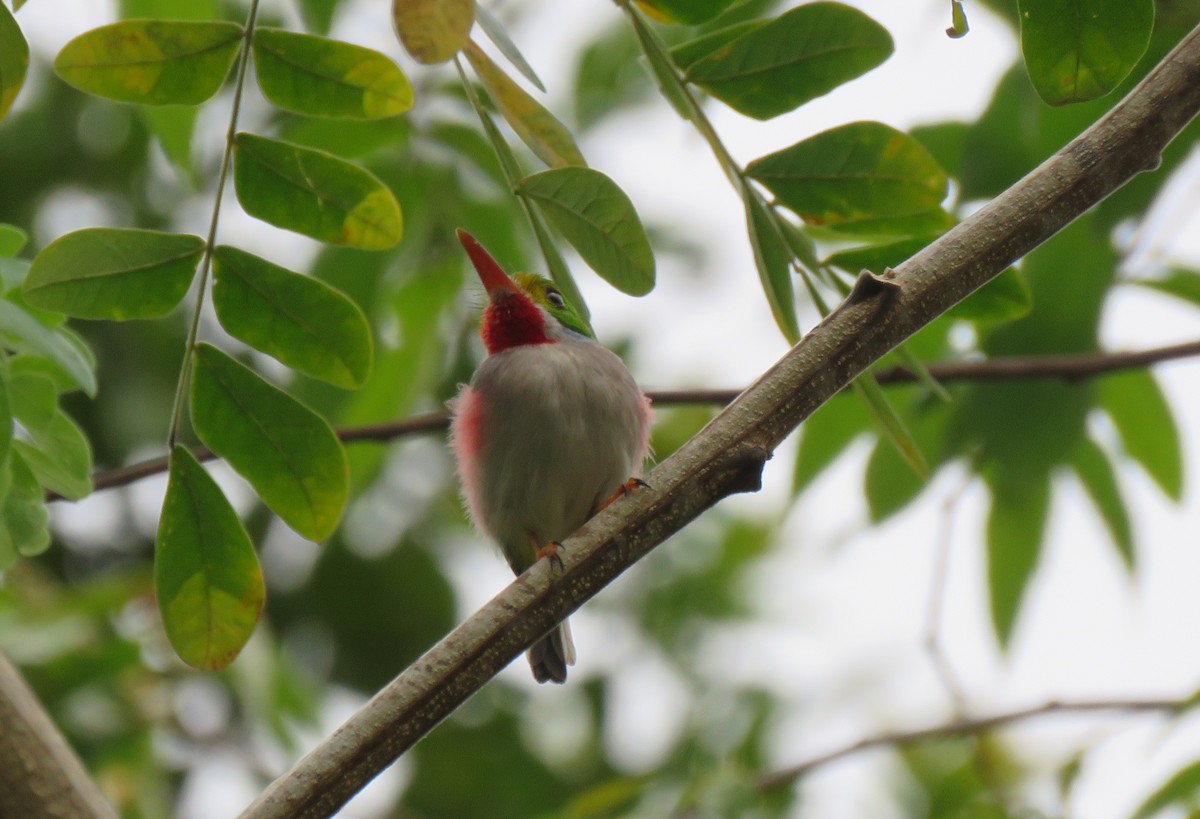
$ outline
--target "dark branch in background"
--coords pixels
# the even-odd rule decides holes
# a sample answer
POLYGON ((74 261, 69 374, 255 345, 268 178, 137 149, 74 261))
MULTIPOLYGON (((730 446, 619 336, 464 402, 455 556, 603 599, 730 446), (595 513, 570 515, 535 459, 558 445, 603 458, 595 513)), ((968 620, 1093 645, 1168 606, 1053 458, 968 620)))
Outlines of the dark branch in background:
MULTIPOLYGON (((927 370, 941 383, 1018 380, 1052 378, 1073 381, 1086 379, 1110 373, 1188 357, 1200 356, 1200 341, 1130 352, 1002 358, 928 365, 927 370)), ((385 442, 406 436, 446 430, 450 421, 446 412, 431 412, 399 421, 336 430, 338 437, 345 443, 366 441, 385 442)), ((647 393, 656 407, 709 404, 727 405, 737 398, 741 391, 732 389, 653 390, 647 393)), ((92 485, 96 491, 127 485, 168 470, 168 460, 165 456, 95 474, 92 485)), ((896 366, 875 371, 880 384, 915 383, 919 379, 907 368, 896 366)), ((191 451, 202 462, 216 457, 207 447, 197 447, 191 451)), ((47 500, 60 500, 61 496, 50 494, 47 500)))
POLYGON ((1132 92, 1086 132, 986 206, 884 277, 863 276, 847 300, 701 431, 646 477, 650 485, 605 509, 565 542, 558 570, 541 560, 418 660, 266 790, 243 813, 244 819, 327 817, 557 623, 659 544, 725 496, 759 488, 762 465, 778 444, 810 414, 882 356, 1139 173, 1157 167, 1162 149, 1200 110, 1200 30, 1192 31, 1132 92))
POLYGON ((0 653, 0 817, 21 817, 27 819, 116 819, 117 814, 105 800, 80 761, 71 749, 22 677, 6 656, 0 653))
POLYGON ((929 740, 974 735, 1011 724, 1056 714, 1095 712, 1148 712, 1173 714, 1197 705, 1191 699, 1167 700, 1145 700, 1064 702, 1052 701, 1039 705, 979 718, 965 718, 923 729, 887 733, 855 742, 811 758, 798 764, 760 778, 756 784, 757 791, 766 792, 789 785, 817 768, 854 754, 875 748, 901 746, 929 740))

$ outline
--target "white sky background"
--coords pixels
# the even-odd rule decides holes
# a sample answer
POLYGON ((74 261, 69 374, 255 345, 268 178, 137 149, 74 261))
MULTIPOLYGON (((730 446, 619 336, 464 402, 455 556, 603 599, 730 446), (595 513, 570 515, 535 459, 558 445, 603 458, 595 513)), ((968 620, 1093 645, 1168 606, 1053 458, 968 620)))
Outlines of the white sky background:
MULTIPOLYGON (((703 649, 699 679, 712 690, 696 690, 611 621, 583 611, 573 619, 581 658, 575 676, 615 672, 614 716, 601 739, 617 764, 635 773, 653 766, 683 718, 688 694, 704 699, 735 683, 763 680, 795 705, 770 740, 779 767, 884 729, 921 728, 949 717, 949 705, 922 648, 934 549, 943 521, 942 505, 964 483, 961 469, 943 470, 916 505, 878 529, 869 527, 860 487, 866 449, 860 445, 805 495, 785 519, 777 548, 747 590, 762 611, 762 628, 719 631, 703 649)), ((978 484, 969 485, 956 507, 943 631, 950 660, 964 684, 972 715, 1056 699, 1180 696, 1200 686, 1200 596, 1194 592, 1200 573, 1200 501, 1193 469, 1200 461, 1199 363, 1181 362, 1156 368, 1181 425, 1188 467, 1183 504, 1174 506, 1132 465, 1120 477, 1135 523, 1139 570, 1133 582, 1124 573, 1093 508, 1073 480, 1059 480, 1042 563, 1028 595, 1010 656, 999 656, 986 615, 981 534, 987 497, 978 484)), ((741 206, 700 138, 663 102, 607 122, 580 145, 591 164, 619 181, 647 221, 670 224, 707 250, 707 270, 690 271, 665 258, 656 291, 642 300, 624 297, 581 269, 579 277, 601 339, 637 338, 632 370, 646 387, 739 386, 752 380, 787 350, 766 306, 745 238, 741 206)), ((790 115, 759 124, 713 102, 708 109, 718 132, 742 163, 835 125, 874 118, 899 128, 954 118, 975 119, 1017 51, 1009 30, 973 3, 967 5, 972 31, 963 41, 946 38, 950 4, 944 0, 852 0, 892 32, 897 52, 883 67, 790 115)), ((1191 719, 1182 731, 1162 730, 1159 718, 1122 718, 1111 720, 1046 719, 1010 733, 1035 765, 1058 766, 1082 744, 1096 749, 1087 760, 1066 813, 1086 819, 1123 816, 1181 763, 1200 757, 1200 733, 1191 719)), ((511 33, 548 86, 550 108, 565 112, 574 54, 591 35, 620 15, 614 4, 586 0, 527 0, 528 13, 511 33)), ((799 817, 890 817, 899 787, 887 755, 871 752, 831 766, 812 776, 799 817)), ((1110 301, 1101 330, 1108 349, 1135 349, 1196 338, 1197 313, 1153 294, 1122 291, 1110 301)), ((57 0, 29 3, 17 18, 44 60, 73 35, 112 19, 111 3, 57 0)), ((512 683, 530 687, 530 708, 546 716, 529 740, 547 753, 578 741, 578 696, 570 686, 534 688, 522 661, 505 672, 512 683)), ((206 817, 234 814, 256 790, 248 779, 238 784, 233 750, 203 768, 191 786, 206 817)), ((1169 254, 1200 259, 1194 239, 1200 184, 1194 175, 1174 193, 1178 213, 1141 258, 1151 263, 1169 254)), ((467 611, 487 600, 509 579, 506 566, 482 548, 467 548, 450 562, 467 611)), ((348 0, 333 35, 378 48, 413 70, 380 18, 381 2, 348 0)), ((729 499, 722 508, 777 515, 786 507, 792 448, 789 443, 768 466, 761 495, 729 499)), ((225 237, 262 249, 285 264, 297 238, 239 218, 230 207, 225 237)), ((1049 780, 1025 795, 1048 813, 1059 811, 1049 780)), ((345 816, 376 816, 381 803, 366 795, 345 816)), ((330 709, 343 718, 353 705, 340 696, 330 709)), ((384 792, 400 786, 396 775, 379 781, 384 792)))

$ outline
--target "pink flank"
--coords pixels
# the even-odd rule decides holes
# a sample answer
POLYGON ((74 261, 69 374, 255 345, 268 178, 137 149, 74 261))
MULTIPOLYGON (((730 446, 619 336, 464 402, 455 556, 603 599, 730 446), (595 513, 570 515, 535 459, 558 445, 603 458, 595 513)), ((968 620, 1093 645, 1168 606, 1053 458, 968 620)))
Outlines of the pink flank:
POLYGON ((481 393, 465 384, 459 393, 450 403, 452 418, 450 441, 459 469, 463 492, 473 522, 481 529, 485 528, 479 483, 478 456, 480 448, 485 409, 481 393))

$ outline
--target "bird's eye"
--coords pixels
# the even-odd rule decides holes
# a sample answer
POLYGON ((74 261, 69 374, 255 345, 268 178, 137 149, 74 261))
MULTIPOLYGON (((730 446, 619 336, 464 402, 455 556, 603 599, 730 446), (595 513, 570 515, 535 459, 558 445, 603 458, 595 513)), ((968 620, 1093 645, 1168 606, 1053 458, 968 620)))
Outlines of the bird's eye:
POLYGON ((559 292, 553 289, 548 289, 546 292, 546 300, 553 306, 557 308, 565 308, 565 300, 559 292))

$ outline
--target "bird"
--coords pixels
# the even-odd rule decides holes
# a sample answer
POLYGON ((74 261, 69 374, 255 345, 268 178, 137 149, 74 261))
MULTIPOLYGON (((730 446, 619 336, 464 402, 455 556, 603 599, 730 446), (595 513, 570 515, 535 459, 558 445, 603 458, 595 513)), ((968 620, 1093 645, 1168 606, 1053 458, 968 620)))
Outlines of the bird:
MULTIPOLYGON (((468 513, 476 527, 495 542, 515 574, 520 575, 545 556, 560 562, 558 545, 596 512, 645 483, 638 478, 649 451, 650 403, 621 359, 597 341, 590 326, 549 279, 529 272, 510 276, 475 238, 461 228, 456 233, 486 291, 487 299, 479 330, 487 353, 470 380, 451 401, 450 440, 468 513)), ((565 619, 530 648, 526 655, 536 681, 564 683, 577 654, 565 619)))

